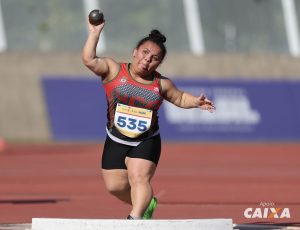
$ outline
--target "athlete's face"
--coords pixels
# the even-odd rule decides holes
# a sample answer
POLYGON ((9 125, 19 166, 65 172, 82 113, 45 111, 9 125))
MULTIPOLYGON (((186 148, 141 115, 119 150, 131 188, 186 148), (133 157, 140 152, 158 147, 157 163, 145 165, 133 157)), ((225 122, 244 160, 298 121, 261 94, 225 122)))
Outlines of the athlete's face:
POLYGON ((141 45, 138 49, 134 49, 133 54, 133 62, 132 64, 134 68, 136 73, 141 75, 143 76, 148 75, 155 71, 160 64, 162 60, 162 53, 161 49, 158 45, 153 42, 149 41, 147 41, 141 45))

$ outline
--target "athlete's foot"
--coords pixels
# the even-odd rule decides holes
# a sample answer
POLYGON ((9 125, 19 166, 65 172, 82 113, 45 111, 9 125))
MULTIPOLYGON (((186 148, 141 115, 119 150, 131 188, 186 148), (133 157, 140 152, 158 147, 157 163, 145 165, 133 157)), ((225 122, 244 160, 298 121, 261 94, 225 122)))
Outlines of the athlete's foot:
POLYGON ((140 220, 144 218, 138 217, 134 217, 130 215, 128 215, 127 218, 129 220, 140 220))
POLYGON ((131 220, 135 219, 130 215, 129 216, 128 214, 127 219, 131 220))

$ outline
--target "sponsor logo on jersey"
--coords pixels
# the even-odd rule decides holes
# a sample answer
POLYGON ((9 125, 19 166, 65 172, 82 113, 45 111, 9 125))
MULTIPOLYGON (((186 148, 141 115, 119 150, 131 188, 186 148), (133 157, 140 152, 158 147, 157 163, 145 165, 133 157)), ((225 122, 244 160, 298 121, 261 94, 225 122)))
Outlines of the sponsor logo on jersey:
POLYGON ((122 78, 121 76, 120 82, 122 83, 126 83, 127 81, 127 79, 124 75, 122 78))

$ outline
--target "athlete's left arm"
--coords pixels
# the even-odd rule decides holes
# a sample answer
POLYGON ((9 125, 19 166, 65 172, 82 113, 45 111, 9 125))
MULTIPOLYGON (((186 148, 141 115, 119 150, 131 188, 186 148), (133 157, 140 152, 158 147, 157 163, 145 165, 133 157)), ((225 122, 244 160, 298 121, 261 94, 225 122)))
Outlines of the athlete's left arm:
POLYGON ((187 109, 190 108, 198 108, 212 112, 215 110, 215 107, 212 101, 211 101, 206 97, 204 93, 202 93, 197 97, 189 93, 179 90, 171 80, 167 78, 163 77, 161 80, 161 84, 163 92, 163 96, 166 100, 179 107, 187 109))

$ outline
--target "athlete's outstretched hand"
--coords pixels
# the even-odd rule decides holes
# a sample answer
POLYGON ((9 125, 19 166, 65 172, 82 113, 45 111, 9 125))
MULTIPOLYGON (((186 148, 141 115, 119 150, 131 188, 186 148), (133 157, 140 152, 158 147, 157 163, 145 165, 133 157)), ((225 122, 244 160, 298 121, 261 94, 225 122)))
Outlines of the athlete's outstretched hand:
POLYGON ((216 109, 212 101, 209 100, 204 94, 205 93, 201 93, 199 97, 196 99, 197 101, 198 106, 200 109, 207 110, 210 112, 214 112, 215 108, 216 109))

